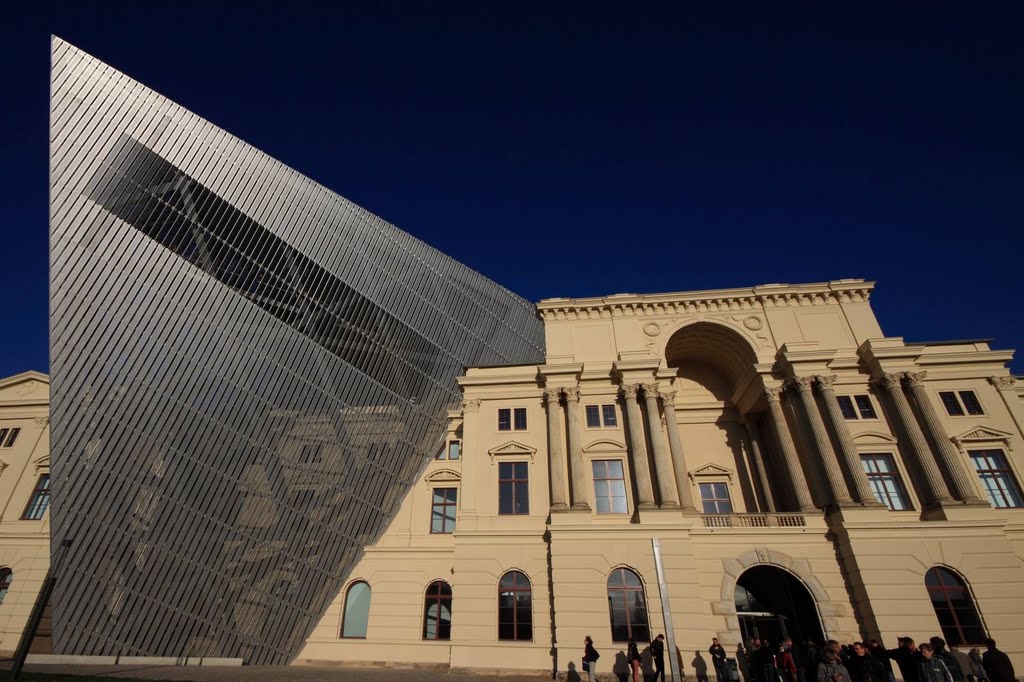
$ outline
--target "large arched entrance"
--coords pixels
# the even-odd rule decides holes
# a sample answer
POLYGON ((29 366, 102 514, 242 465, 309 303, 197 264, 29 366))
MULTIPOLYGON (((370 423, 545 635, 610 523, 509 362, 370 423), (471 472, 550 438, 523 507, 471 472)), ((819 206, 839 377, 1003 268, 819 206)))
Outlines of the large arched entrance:
POLYGON ((741 632, 745 642, 755 638, 777 642, 789 637, 796 643, 806 641, 823 642, 823 632, 813 597, 800 580, 783 569, 768 565, 760 565, 748 569, 737 580, 735 594, 735 604, 741 632))

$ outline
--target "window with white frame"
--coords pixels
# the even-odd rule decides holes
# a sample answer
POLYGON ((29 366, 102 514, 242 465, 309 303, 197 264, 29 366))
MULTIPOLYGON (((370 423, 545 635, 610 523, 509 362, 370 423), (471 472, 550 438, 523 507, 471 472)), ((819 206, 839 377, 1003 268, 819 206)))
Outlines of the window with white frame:
POLYGON ((733 509, 730 496, 728 483, 724 482, 703 482, 699 484, 699 490, 704 514, 728 514, 733 513, 733 509))
POLYGON ((614 404, 605 404, 601 405, 587 405, 585 408, 586 422, 587 428, 607 428, 617 426, 617 418, 616 409, 614 404))
POLYGON ((865 394, 842 396, 837 396, 837 401, 844 418, 847 420, 866 420, 878 418, 873 404, 869 395, 865 394))
POLYGON ((960 391, 940 391, 938 394, 949 416, 980 415, 985 415, 984 411, 974 391, 968 390, 962 390, 960 391))
POLYGON ((595 493, 595 500, 596 512, 600 514, 624 514, 628 512, 623 462, 617 458, 612 460, 593 460, 592 465, 595 493))
POLYGON ((21 430, 20 428, 0 428, 0 447, 9 448, 13 446, 21 430))
POLYGON ((910 509, 908 498, 899 473, 897 469, 892 455, 888 453, 870 453, 861 455, 861 462, 876 499, 893 511, 901 511, 910 509))
POLYGON ((975 450, 969 451, 970 458, 993 507, 1000 508, 1013 508, 1024 507, 1024 499, 1019 486, 1003 450, 993 449, 991 450, 975 450))

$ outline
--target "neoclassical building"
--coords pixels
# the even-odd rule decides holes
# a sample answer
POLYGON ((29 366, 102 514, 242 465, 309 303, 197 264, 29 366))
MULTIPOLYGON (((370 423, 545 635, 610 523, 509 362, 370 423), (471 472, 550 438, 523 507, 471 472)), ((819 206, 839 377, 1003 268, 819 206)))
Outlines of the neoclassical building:
MULTIPOLYGON (((50 520, 49 516, 50 474, 49 376, 38 372, 30 371, 0 379, 0 508, 0 656, 11 657, 15 652, 47 573, 50 561, 50 520)), ((49 651, 50 626, 48 617, 41 626, 32 651, 49 651)))
POLYGON ((374 662, 566 673, 577 667, 585 634, 594 638, 605 674, 620 666, 629 635, 644 643, 665 632, 686 675, 710 663, 705 650, 715 636, 731 651, 749 637, 852 641, 874 636, 894 647, 897 635, 940 636, 960 648, 992 636, 1024 669, 1024 502, 1021 495, 1024 391, 1006 368, 1013 352, 990 349, 987 340, 911 343, 883 334, 869 303, 873 282, 843 281, 664 294, 545 300, 537 305, 545 330, 545 363, 468 369, 459 379, 463 406, 448 413, 448 432, 380 540, 369 546, 297 658, 299 662, 374 662))

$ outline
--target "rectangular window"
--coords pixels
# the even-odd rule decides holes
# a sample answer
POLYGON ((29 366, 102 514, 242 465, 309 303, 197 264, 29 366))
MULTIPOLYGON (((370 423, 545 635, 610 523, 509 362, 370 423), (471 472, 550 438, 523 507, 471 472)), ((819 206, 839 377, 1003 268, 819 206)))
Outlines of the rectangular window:
POLYGON ((452 488, 433 488, 431 523, 431 534, 448 534, 455 531, 457 500, 457 488, 452 488))
POLYGON ((967 414, 976 416, 985 414, 983 409, 974 391, 966 390, 962 391, 947 391, 939 392, 940 398, 947 412, 951 416, 963 416, 967 414))
POLYGON ((23 513, 22 520, 39 520, 43 518, 47 510, 49 504, 50 484, 50 477, 48 473, 40 476, 28 505, 23 513))
POLYGON ((498 409, 498 431, 511 431, 511 409, 507 408, 498 409))
POLYGON ((514 408, 514 430, 527 430, 527 412, 526 408, 514 408))
POLYGON ((500 462, 499 467, 499 515, 524 515, 529 514, 528 481, 528 464, 524 462, 500 462))
POLYGON ((907 496, 891 455, 886 453, 860 455, 862 464, 876 499, 893 511, 900 511, 910 509, 907 496))
POLYGON ((870 398, 868 395, 856 395, 854 397, 861 419, 877 419, 877 416, 870 398))
POLYGON ((460 441, 450 441, 448 447, 448 460, 460 460, 460 441))
POLYGON ((627 506, 623 464, 621 460, 599 460, 591 462, 594 480, 596 512, 600 514, 615 513, 627 514, 627 506))
POLYGON ((727 483, 700 483, 699 487, 703 508, 703 512, 707 514, 728 514, 733 512, 727 483))
POLYGON ((877 415, 874 409, 873 404, 869 396, 865 394, 850 396, 837 396, 837 400, 839 404, 843 417, 847 420, 870 419, 877 419, 877 415))
POLYGON ((983 415, 984 413, 979 401, 973 391, 959 391, 958 394, 964 407, 969 415, 983 415))
POLYGON ((837 401, 840 407, 843 417, 847 420, 854 420, 858 419, 858 414, 854 407, 852 399, 850 396, 837 396, 837 401))
POLYGON ((1009 465, 1005 455, 1001 450, 980 450, 969 452, 972 463, 994 508, 1018 508, 1024 506, 1020 488, 1009 465))
POLYGON ((613 427, 617 425, 617 419, 615 406, 614 404, 602 405, 603 425, 606 427, 613 427))
POLYGON ((21 428, 14 428, 10 429, 4 429, 0 430, 0 447, 8 448, 13 446, 20 432, 21 428))
POLYGON ((604 405, 587 405, 586 409, 587 428, 615 427, 617 424, 617 418, 614 404, 608 404, 604 405))
POLYGON ((523 430, 527 430, 527 412, 526 408, 502 408, 498 410, 498 431, 523 430))

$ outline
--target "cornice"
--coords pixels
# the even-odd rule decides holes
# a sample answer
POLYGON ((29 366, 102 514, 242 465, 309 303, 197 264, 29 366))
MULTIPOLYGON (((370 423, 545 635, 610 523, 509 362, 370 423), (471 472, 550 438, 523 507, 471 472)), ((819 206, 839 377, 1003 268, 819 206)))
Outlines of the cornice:
POLYGON ((749 288, 710 290, 643 295, 633 294, 620 294, 603 297, 546 299, 537 304, 538 315, 545 321, 564 319, 608 319, 618 317, 655 317, 694 313, 758 310, 768 308, 836 305, 849 302, 867 302, 875 283, 857 279, 820 283, 792 285, 779 284, 761 285, 749 288))

